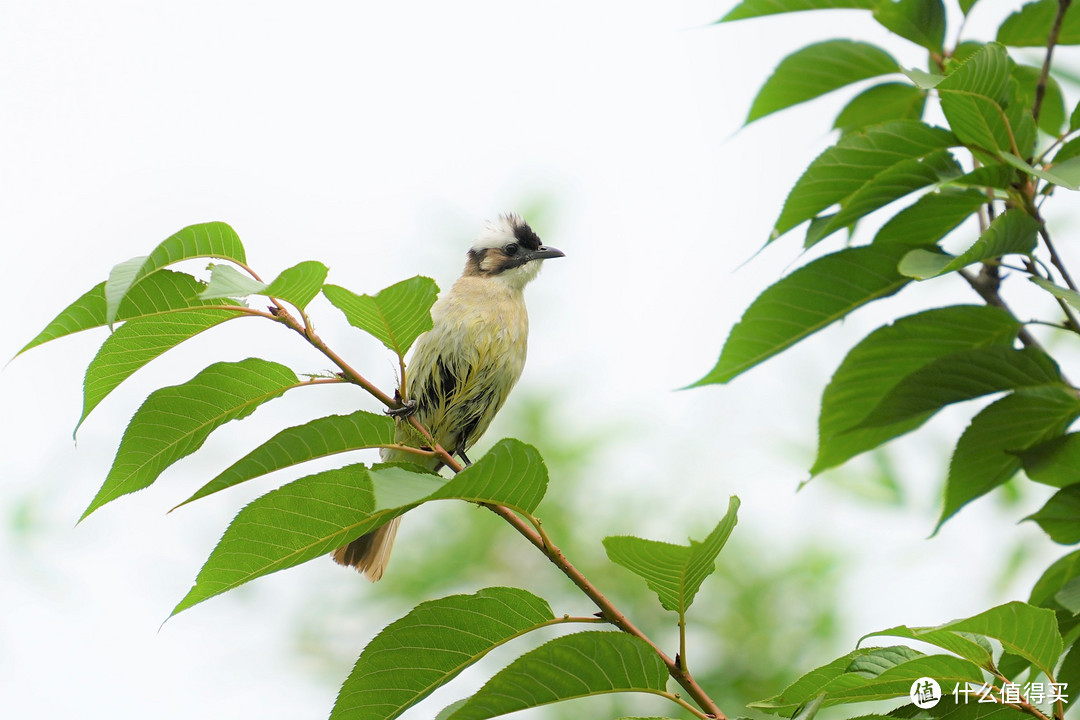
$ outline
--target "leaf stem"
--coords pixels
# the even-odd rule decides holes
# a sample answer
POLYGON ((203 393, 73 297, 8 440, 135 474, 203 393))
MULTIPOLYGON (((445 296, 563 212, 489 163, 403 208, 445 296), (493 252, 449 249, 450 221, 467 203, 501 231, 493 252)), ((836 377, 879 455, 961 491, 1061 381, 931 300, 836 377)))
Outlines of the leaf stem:
POLYGON ((1064 16, 1071 4, 1071 0, 1058 0, 1058 6, 1056 15, 1047 38, 1047 51, 1036 87, 1032 111, 1033 118, 1037 125, 1045 94, 1055 46, 1057 45, 1064 16))
POLYGON ((240 305, 213 305, 208 307, 211 309, 218 309, 241 313, 249 315, 262 317, 273 320, 277 320, 277 317, 268 312, 240 305))
POLYGON ((680 696, 676 694, 664 691, 655 693, 679 705, 697 717, 704 720, 708 720, 714 716, 707 714, 696 708, 686 701, 680 696))
POLYGON ((687 673, 686 623, 685 610, 680 609, 678 622, 679 632, 679 640, 680 648, 678 657, 676 659, 682 671, 687 673))
POLYGON ((406 445, 399 443, 389 443, 372 446, 381 449, 385 449, 414 454, 419 456, 431 458, 437 454, 432 450, 427 450, 406 445))

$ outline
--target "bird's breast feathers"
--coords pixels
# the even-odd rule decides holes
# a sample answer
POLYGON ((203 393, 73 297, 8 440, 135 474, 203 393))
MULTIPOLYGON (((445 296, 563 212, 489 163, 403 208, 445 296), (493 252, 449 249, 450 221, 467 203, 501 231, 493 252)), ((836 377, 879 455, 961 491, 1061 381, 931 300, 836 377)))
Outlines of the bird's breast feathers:
POLYGON ((528 320, 522 292, 487 279, 463 277, 432 308, 433 328, 418 339, 413 357, 408 366, 409 396, 418 402, 417 417, 449 451, 467 450, 483 433, 521 375, 527 352, 528 320))

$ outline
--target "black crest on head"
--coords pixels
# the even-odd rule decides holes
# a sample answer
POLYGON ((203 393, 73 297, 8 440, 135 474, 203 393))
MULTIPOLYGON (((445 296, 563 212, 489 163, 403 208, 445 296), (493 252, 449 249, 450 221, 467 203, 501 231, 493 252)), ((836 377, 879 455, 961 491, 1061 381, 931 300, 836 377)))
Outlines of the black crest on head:
POLYGON ((531 228, 528 224, 523 221, 514 225, 514 235, 519 245, 529 250, 536 250, 542 245, 539 236, 531 228))

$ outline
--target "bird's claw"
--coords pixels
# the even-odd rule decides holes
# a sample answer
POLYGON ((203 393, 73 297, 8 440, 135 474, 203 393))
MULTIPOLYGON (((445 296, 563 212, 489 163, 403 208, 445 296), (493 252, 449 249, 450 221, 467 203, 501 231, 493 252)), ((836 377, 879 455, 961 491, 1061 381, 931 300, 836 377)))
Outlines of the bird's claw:
POLYGON ((417 406, 417 401, 414 399, 409 399, 395 408, 388 408, 383 412, 387 415, 399 419, 407 418, 411 416, 416 412, 417 406))

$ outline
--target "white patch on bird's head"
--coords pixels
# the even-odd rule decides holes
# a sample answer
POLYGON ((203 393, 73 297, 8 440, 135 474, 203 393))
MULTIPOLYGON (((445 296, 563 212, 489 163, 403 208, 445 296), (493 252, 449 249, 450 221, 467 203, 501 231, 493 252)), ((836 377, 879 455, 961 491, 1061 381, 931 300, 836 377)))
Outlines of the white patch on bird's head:
POLYGON ((513 213, 499 215, 497 220, 487 222, 470 249, 475 252, 481 252, 487 249, 502 248, 511 243, 522 243, 519 235, 535 237, 535 245, 532 249, 539 245, 539 239, 520 215, 513 213))

